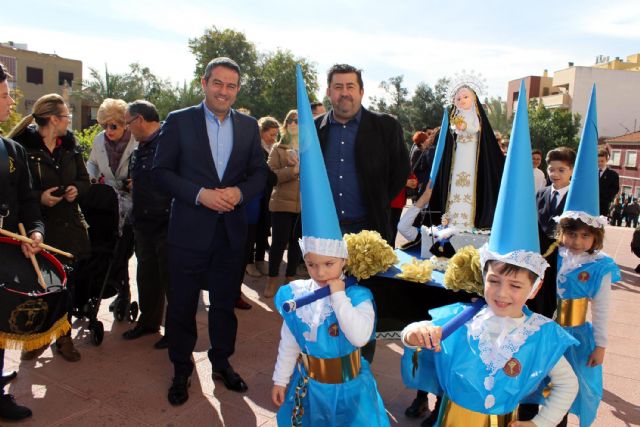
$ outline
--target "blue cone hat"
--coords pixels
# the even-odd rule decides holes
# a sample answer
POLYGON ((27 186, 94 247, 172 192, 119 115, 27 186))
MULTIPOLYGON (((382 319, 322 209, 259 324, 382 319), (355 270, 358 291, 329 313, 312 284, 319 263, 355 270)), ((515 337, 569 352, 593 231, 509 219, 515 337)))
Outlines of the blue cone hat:
POLYGON ((301 67, 297 64, 296 69, 300 162, 300 183, 302 222, 302 237, 300 244, 303 255, 310 252, 316 253, 321 255, 346 258, 348 254, 346 244, 343 240, 321 148, 315 126, 307 92, 302 74, 301 67))
POLYGON ((531 143, 529 131, 526 90, 522 80, 520 87, 517 108, 511 134, 510 142, 503 173, 489 242, 480 249, 481 264, 483 268, 486 262, 490 260, 496 260, 526 268, 533 272, 541 279, 548 264, 540 253, 538 230, 537 210, 535 200, 533 169, 531 161, 531 143))
POLYGON ((596 88, 594 83, 592 90, 578 151, 576 161, 564 210, 558 219, 567 218, 579 219, 590 226, 602 228, 607 224, 606 217, 600 216, 599 205, 599 175, 597 162, 598 158, 598 135, 596 101, 596 88))

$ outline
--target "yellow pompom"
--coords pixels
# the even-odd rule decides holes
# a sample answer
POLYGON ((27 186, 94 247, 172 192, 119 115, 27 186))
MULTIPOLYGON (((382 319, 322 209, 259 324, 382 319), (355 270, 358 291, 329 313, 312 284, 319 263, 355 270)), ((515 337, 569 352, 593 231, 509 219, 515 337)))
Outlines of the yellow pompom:
POLYGON ((484 288, 483 283, 479 252, 475 247, 470 245, 459 249, 455 255, 449 260, 449 264, 444 276, 444 284, 446 288, 455 291, 461 290, 483 296, 483 292, 484 288))
POLYGON ((390 267, 399 261, 397 257, 390 245, 383 239, 379 233, 374 231, 365 230, 356 234, 347 234, 343 237, 347 245, 349 256, 347 260, 346 272, 354 276, 359 280, 368 278, 380 272, 386 271, 390 267))
POLYGON ((419 260, 414 258, 410 263, 406 263, 401 265, 401 273, 397 274, 395 277, 410 281, 421 283, 424 283, 431 280, 433 269, 432 263, 428 260, 419 260))

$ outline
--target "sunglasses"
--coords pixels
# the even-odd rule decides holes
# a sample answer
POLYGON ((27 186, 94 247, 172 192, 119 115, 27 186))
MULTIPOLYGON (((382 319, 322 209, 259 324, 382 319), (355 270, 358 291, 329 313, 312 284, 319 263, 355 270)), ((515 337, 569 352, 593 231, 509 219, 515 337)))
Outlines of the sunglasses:
POLYGON ((118 129, 119 125, 117 124, 112 123, 110 124, 105 124, 100 126, 105 130, 114 130, 118 129))
POLYGON ((292 124, 293 123, 298 124, 298 119, 296 118, 291 118, 289 119, 288 119, 286 123, 288 124, 292 124))

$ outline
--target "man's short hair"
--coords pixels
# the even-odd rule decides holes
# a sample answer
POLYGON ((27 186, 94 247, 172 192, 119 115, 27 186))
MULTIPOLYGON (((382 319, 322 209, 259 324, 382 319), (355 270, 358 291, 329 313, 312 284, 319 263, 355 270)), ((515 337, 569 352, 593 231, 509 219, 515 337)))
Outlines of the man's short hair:
POLYGON ((598 157, 604 157, 608 160, 610 158, 610 154, 608 150, 605 148, 601 148, 599 149, 598 150, 598 157))
POLYGON ((363 89, 362 70, 347 64, 335 64, 328 70, 327 85, 330 86, 331 84, 332 78, 334 74, 343 74, 354 73, 356 74, 358 83, 361 89, 363 89))
POLYGON ((207 65, 205 69, 203 78, 208 82, 209 79, 214 68, 221 66, 230 69, 234 71, 238 74, 238 83, 240 83, 240 78, 241 74, 239 65, 233 60, 227 57, 218 57, 211 60, 207 65))
POLYGON ((313 110, 324 105, 322 104, 324 103, 317 101, 310 103, 311 110, 313 110))
POLYGON ((155 105, 148 101, 144 100, 137 100, 128 104, 127 110, 131 116, 140 116, 147 122, 160 122, 159 114, 155 105))
POLYGON ((6 80, 9 79, 11 79, 13 76, 8 73, 2 63, 0 63, 0 83, 2 83, 6 80))
POLYGON ((541 156, 542 158, 542 152, 541 150, 536 148, 532 150, 532 155, 537 154, 541 156))
POLYGON ((566 147, 558 147, 547 152, 546 161, 547 165, 552 161, 561 161, 573 168, 575 163, 576 157, 576 153, 573 149, 566 147))

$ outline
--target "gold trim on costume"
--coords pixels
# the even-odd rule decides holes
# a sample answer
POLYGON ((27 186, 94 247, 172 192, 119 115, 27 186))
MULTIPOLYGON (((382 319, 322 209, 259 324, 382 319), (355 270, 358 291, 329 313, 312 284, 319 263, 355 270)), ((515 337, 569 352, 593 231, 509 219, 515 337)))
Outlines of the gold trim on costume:
POLYGON ((67 313, 63 313, 65 314, 53 324, 49 330, 40 333, 28 334, 18 334, 14 333, 0 332, 0 348, 7 350, 12 349, 27 351, 35 350, 50 344, 53 341, 64 335, 72 329, 67 317, 67 313))
POLYGON ((356 349, 355 351, 347 355, 340 357, 323 359, 302 353, 301 358, 308 376, 321 383, 330 384, 340 384, 356 378, 360 372, 361 366, 360 349, 356 349))
POLYGON ((511 413, 499 415, 489 414, 485 414, 467 409, 457 404, 448 398, 447 400, 440 425, 442 427, 458 427, 462 426, 477 427, 506 427, 512 422, 517 420, 517 408, 511 413))
POLYGON ((556 312, 556 322, 563 327, 573 327, 582 325, 586 322, 586 318, 589 299, 585 297, 584 298, 574 299, 559 300, 556 312))

